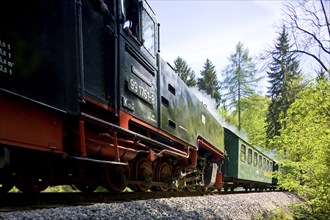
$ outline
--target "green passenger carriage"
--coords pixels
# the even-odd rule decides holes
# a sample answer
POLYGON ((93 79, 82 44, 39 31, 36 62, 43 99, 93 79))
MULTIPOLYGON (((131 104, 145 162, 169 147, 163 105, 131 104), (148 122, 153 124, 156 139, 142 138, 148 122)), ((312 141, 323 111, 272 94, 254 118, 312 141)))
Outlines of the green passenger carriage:
POLYGON ((226 159, 226 164, 224 168, 224 189, 226 190, 230 189, 233 190, 238 187, 242 187, 246 190, 250 190, 254 188, 256 190, 273 189, 272 180, 272 174, 274 161, 264 153, 259 150, 251 145, 245 140, 227 128, 224 128, 225 132, 225 149, 228 155, 226 159))

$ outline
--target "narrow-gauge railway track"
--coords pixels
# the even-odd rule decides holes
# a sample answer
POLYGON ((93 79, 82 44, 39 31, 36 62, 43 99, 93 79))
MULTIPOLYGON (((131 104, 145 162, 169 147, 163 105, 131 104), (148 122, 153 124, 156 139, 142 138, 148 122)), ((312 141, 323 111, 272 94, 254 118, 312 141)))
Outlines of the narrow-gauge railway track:
POLYGON ((35 194, 13 193, 8 193, 0 196, 0 212, 4 209, 8 210, 12 207, 18 207, 22 208, 26 207, 31 208, 37 207, 36 208, 45 206, 50 207, 66 206, 85 205, 97 203, 125 202, 127 201, 138 200, 152 199, 163 198, 180 197, 189 196, 201 196, 205 195, 214 194, 218 192, 147 192, 149 193, 141 192, 110 193, 106 192, 90 193, 81 193, 43 193, 35 194))
POLYGON ((249 192, 243 191, 226 192, 222 191, 218 192, 217 191, 213 192, 209 191, 205 192, 203 191, 185 192, 176 192, 150 192, 146 193, 142 192, 109 193, 105 192, 93 193, 43 193, 35 194, 13 193, 9 193, 1 195, 0 200, 0 212, 7 211, 11 211, 19 209, 24 210, 28 209, 45 208, 52 208, 65 206, 88 205, 97 203, 101 203, 124 202, 136 200, 156 199, 163 198, 181 197, 196 196, 215 195, 228 194, 233 194, 252 193, 258 191, 253 191, 249 192))
POLYGON ((0 200, 0 212, 6 211, 5 212, 17 210, 26 210, 42 208, 51 208, 69 206, 85 205, 89 205, 97 203, 102 203, 125 202, 134 200, 138 200, 157 199, 161 198, 184 197, 189 197, 194 196, 196 197, 208 195, 234 194, 238 194, 258 192, 259 191, 252 191, 248 192, 244 191, 235 191, 231 192, 219 191, 221 192, 215 191, 216 192, 209 191, 205 192, 203 191, 185 192, 187 191, 180 192, 176 192, 150 192, 146 193, 142 192, 109 193, 105 192, 93 193, 44 193, 35 194, 13 193, 9 193, 1 195, 0 200))
POLYGON ((74 220, 89 219, 182 219, 256 219, 261 213, 272 212, 276 209, 286 209, 288 206, 303 201, 295 193, 285 192, 258 192, 254 193, 249 193, 218 195, 209 195, 192 197, 181 197, 157 199, 139 200, 135 200, 127 202, 99 203, 95 203, 88 205, 80 205, 56 206, 56 208, 50 206, 28 207, 8 209, 0 213, 0 219, 44 219, 55 220, 70 219, 74 220))

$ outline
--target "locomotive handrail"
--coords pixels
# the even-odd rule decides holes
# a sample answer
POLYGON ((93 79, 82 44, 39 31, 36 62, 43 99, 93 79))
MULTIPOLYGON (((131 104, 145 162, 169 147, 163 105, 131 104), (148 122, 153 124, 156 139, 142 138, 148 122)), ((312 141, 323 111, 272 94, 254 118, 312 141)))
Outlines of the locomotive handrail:
POLYGON ((167 145, 149 138, 137 133, 121 127, 117 125, 111 123, 95 117, 85 113, 81 112, 81 116, 88 119, 92 120, 105 125, 108 126, 112 127, 118 130, 126 133, 132 136, 137 137, 151 144, 157 145, 175 152, 180 154, 184 157, 188 158, 189 157, 189 153, 182 151, 167 145))
POLYGON ((119 165, 124 166, 128 166, 128 163, 126 162, 109 161, 104 160, 100 160, 88 158, 83 157, 67 156, 67 158, 69 158, 77 160, 92 162, 103 164, 119 165))

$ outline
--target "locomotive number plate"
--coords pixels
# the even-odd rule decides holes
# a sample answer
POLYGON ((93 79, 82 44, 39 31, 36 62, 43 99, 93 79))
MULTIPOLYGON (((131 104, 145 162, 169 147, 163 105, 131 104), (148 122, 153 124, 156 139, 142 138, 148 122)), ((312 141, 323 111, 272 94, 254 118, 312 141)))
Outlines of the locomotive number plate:
POLYGON ((155 103, 155 99, 156 99, 155 95, 150 89, 150 88, 143 83, 136 79, 130 76, 128 78, 128 89, 139 97, 141 98, 148 103, 152 105, 156 104, 155 103))

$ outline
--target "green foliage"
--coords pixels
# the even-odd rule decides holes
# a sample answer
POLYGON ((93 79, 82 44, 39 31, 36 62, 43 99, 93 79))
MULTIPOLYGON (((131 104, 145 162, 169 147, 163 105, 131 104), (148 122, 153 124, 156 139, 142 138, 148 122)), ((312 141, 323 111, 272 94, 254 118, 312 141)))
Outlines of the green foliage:
POLYGON ((229 112, 229 110, 224 108, 219 108, 218 111, 220 115, 225 121, 226 123, 230 125, 234 125, 237 126, 238 124, 237 116, 236 116, 235 112, 229 112))
POLYGON ((45 190, 43 191, 46 192, 79 192, 79 190, 76 190, 71 187, 72 186, 66 185, 58 185, 60 186, 55 186, 49 187, 45 190))
POLYGON ((279 209, 271 212, 264 212, 259 215, 257 219, 260 220, 292 220, 294 219, 292 215, 288 210, 283 209, 279 209))
MULTIPOLYGON (((71 187, 72 186, 66 185, 60 185, 56 186, 53 186, 49 187, 42 192, 79 192, 79 190, 76 190, 71 187)), ((12 193, 16 193, 21 191, 15 187, 12 187, 14 188, 9 191, 12 193)))
POLYGON ((306 198, 307 200, 303 210, 308 212, 317 219, 324 219, 330 215, 330 177, 329 173, 330 161, 330 83, 326 80, 319 80, 316 85, 311 86, 305 90, 299 93, 296 100, 287 111, 287 116, 282 123, 286 123, 286 127, 280 130, 281 136, 277 136, 274 142, 280 151, 281 159, 282 163, 285 164, 285 172, 279 182, 280 186, 286 189, 295 191, 306 198))
POLYGON ((265 130, 266 124, 265 119, 266 117, 269 100, 267 97, 255 94, 249 97, 242 99, 242 110, 243 108, 242 115, 242 129, 246 132, 249 137, 249 143, 255 146, 265 147, 266 143, 266 128, 265 130))
MULTIPOLYGON (((241 129, 248 135, 249 139, 249 143, 255 146, 265 147, 266 139, 266 129, 265 131, 266 124, 265 120, 268 106, 269 102, 269 98, 256 94, 255 94, 248 97, 241 99, 241 117, 242 115, 241 124, 241 129)), ((219 114, 225 119, 228 124, 234 125, 238 127, 237 111, 232 111, 234 112, 229 113, 229 111, 225 109, 219 109, 219 114)))
POLYGON ((13 193, 14 192, 15 193, 20 192, 15 186, 8 192, 13 193))
POLYGON ((180 57, 177 57, 174 61, 174 63, 175 69, 179 76, 185 83, 188 87, 192 87, 196 85, 197 83, 195 78, 195 72, 189 67, 184 59, 180 57))
POLYGON ((220 88, 220 84, 218 80, 216 70, 215 72, 215 67, 209 59, 207 59, 204 66, 204 71, 203 69, 200 73, 202 77, 198 79, 197 83, 199 90, 203 90, 209 95, 216 100, 216 103, 218 107, 219 105, 221 100, 220 91, 219 93, 220 88))
MULTIPOLYGON (((82 191, 73 188, 72 186, 68 185, 60 185, 56 186, 49 187, 45 190, 43 191, 46 192, 80 192, 82 191)), ((109 191, 105 188, 100 186, 101 187, 99 187, 94 191, 97 192, 107 192, 109 191)))

